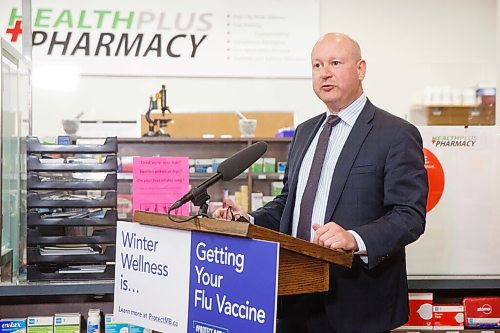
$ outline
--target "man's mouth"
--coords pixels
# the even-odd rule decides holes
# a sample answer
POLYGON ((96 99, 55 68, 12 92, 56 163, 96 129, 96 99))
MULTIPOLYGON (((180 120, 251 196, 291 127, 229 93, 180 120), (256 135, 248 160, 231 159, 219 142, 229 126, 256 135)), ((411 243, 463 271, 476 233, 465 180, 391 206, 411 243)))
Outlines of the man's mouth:
POLYGON ((321 86, 321 89, 325 91, 330 91, 334 89, 335 87, 335 85, 329 84, 325 84, 321 86))

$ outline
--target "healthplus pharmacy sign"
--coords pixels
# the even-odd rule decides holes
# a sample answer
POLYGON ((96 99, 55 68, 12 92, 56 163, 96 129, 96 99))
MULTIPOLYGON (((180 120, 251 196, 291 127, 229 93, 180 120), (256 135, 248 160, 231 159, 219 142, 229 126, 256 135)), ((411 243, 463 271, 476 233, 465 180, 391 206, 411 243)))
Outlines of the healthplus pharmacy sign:
MULTIPOLYGON (((299 0, 273 1, 271 7, 267 0, 243 1, 219 0, 201 1, 130 1, 117 0, 111 1, 60 1, 39 0, 32 2, 32 39, 34 64, 57 63, 68 63, 78 66, 82 74, 109 75, 148 75, 217 77, 222 76, 255 77, 309 77, 309 51, 319 34, 319 7, 318 0, 305 3, 299 0)), ((23 34, 22 23, 22 10, 19 6, 19 1, 1 0, 0 7, 1 36, 21 50, 23 34)))
POLYGON ((198 332, 221 333, 270 333, 275 332, 277 289, 277 273, 279 244, 270 242, 198 232, 194 232, 142 225, 138 223, 118 222, 116 246, 117 245, 114 299, 114 314, 117 321, 131 323, 161 332, 178 333, 194 333, 198 332))

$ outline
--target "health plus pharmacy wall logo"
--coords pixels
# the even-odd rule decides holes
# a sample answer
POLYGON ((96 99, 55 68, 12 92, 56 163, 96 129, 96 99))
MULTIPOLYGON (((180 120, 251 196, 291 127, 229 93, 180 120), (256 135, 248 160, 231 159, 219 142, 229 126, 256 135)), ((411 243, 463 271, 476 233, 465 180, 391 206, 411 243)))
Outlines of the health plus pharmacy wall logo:
MULTIPOLYGON (((61 56, 106 57, 140 57, 195 58, 206 45, 206 41, 212 28, 213 13, 202 11, 139 11, 123 8, 112 10, 98 8, 98 3, 94 2, 84 9, 71 9, 52 7, 33 8, 32 44, 41 54, 61 56)), ((12 7, 9 12, 2 15, 8 15, 8 23, 5 32, 14 44, 22 34, 22 14, 20 8, 12 7)))
POLYGON ((431 141, 433 146, 438 147, 461 147, 470 148, 474 147, 477 141, 477 136, 457 136, 451 135, 449 136, 433 136, 431 141))
POLYGON ((19 36, 22 35, 22 22, 19 18, 18 20, 15 20, 13 26, 9 24, 9 27, 7 27, 6 32, 6 34, 11 36, 10 41, 13 42, 17 42, 19 36))

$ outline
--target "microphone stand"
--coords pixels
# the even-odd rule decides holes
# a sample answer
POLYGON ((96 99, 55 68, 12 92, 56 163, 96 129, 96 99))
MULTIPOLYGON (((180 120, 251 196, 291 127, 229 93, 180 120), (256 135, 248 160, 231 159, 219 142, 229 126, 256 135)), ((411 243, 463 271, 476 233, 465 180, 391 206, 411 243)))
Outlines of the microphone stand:
POLYGON ((186 222, 198 216, 208 217, 207 212, 208 214, 208 206, 207 201, 210 200, 210 196, 207 191, 208 187, 212 185, 223 178, 223 176, 221 173, 217 173, 208 179, 204 181, 199 185, 191 190, 188 194, 190 194, 190 199, 183 202, 191 201, 195 206, 199 206, 200 208, 197 215, 190 218, 186 220, 180 220, 176 221, 170 214, 172 210, 172 206, 169 210, 167 214, 174 222, 186 222))
POLYGON ((203 185, 200 185, 192 190, 192 193, 193 197, 191 201, 195 206, 199 206, 200 208, 198 212, 198 215, 206 216, 208 212, 208 206, 207 201, 210 200, 210 196, 207 191, 207 187, 203 185))

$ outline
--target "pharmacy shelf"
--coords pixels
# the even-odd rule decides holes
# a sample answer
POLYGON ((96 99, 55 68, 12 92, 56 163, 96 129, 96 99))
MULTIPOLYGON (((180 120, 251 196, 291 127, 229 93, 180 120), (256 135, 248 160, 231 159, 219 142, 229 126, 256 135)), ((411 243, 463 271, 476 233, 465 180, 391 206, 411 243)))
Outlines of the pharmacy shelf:
POLYGON ((458 290, 463 289, 474 290, 493 289, 497 289, 497 293, 500 293, 500 276, 486 276, 483 275, 479 276, 409 276, 408 279, 409 290, 458 290))
MULTIPOLYGON (((5 297, 30 296, 35 296, 76 295, 89 295, 114 294, 114 281, 95 281, 73 282, 57 282, 45 283, 41 282, 33 283, 5 284, 0 284, 0 296, 5 297)), ((500 277, 494 278, 476 277, 478 278, 450 278, 446 279, 440 278, 435 278, 415 279, 410 277, 408 281, 410 290, 455 290, 459 289, 476 290, 492 290, 497 289, 496 294, 500 288, 500 277)))
POLYGON ((95 282, 91 281, 74 283, 76 282, 44 282, 30 283, 8 284, 0 284, 0 296, 5 297, 34 296, 76 295, 95 295, 114 294, 114 281, 110 280, 111 281, 101 281, 95 282))

